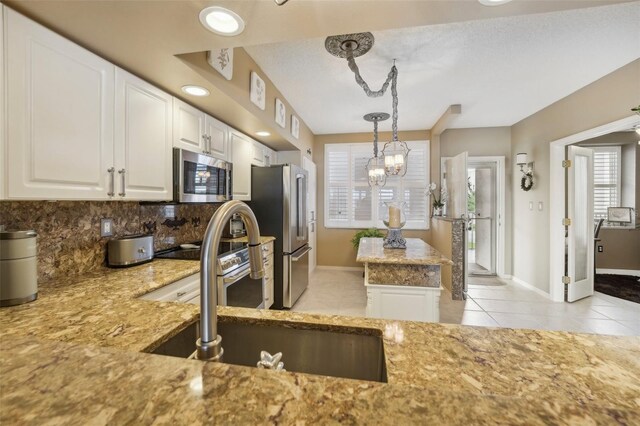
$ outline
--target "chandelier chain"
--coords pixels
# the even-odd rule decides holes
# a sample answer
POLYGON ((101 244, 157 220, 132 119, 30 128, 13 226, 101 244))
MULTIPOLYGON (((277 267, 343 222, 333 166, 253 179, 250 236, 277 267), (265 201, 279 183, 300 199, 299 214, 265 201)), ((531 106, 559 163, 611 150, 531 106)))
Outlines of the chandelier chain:
POLYGON ((378 158, 378 120, 374 120, 374 157, 378 158))
POLYGON ((397 69, 395 65, 395 59, 392 67, 392 71, 393 77, 391 85, 392 103, 392 141, 398 141, 398 129, 397 125, 398 117, 398 105, 397 82, 397 77, 398 73, 397 69))
POLYGON ((353 55, 352 50, 347 50, 347 56, 348 66, 355 75, 355 79, 357 83, 364 91, 368 97, 380 97, 384 95, 389 85, 392 81, 397 70, 394 71, 395 67, 394 65, 388 75, 386 80, 382 86, 378 91, 372 91, 369 86, 360 75, 360 72, 353 55))

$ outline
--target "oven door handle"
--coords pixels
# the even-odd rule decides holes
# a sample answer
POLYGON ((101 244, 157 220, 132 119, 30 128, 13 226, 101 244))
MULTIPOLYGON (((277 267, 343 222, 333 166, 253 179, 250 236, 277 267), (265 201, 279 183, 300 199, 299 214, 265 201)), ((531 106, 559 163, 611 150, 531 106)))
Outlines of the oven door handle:
POLYGON ((224 277, 223 279, 223 283, 226 284, 230 284, 235 282, 245 277, 250 274, 251 270, 252 269, 248 268, 243 270, 240 273, 233 275, 229 277, 224 277))

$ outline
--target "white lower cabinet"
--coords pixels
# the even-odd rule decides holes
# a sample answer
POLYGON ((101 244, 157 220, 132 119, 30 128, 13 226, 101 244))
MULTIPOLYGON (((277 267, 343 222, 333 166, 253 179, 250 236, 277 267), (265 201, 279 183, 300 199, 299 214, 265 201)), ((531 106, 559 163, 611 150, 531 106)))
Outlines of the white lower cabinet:
POLYGON ((114 80, 115 66, 90 52, 10 9, 4 8, 5 33, 7 143, 6 197, 13 199, 109 199, 110 169, 114 164, 114 80))
POLYGON ((439 322, 439 301, 442 287, 430 287, 384 284, 369 284, 368 279, 368 264, 365 264, 365 285, 367 293, 366 317, 399 320, 430 322, 439 322))
POLYGON ((115 198, 141 200, 172 200, 172 96, 158 89, 154 86, 123 70, 116 69, 115 161, 115 198))

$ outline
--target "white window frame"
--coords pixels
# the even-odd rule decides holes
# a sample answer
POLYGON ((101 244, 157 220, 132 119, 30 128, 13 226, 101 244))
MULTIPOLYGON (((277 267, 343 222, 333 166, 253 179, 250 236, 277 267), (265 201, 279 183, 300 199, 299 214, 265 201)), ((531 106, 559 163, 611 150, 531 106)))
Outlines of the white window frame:
MULTIPOLYGON (((381 230, 385 227, 379 215, 379 192, 376 188, 372 188, 372 220, 364 221, 358 221, 351 219, 353 212, 353 193, 354 187, 363 185, 354 183, 352 151, 362 152, 364 147, 373 154, 372 142, 362 142, 360 143, 339 143, 325 144, 324 161, 324 228, 349 229, 377 228, 381 230), (329 183, 330 174, 328 165, 329 153, 332 149, 336 151, 345 151, 349 153, 349 165, 348 182, 344 182, 348 194, 347 201, 348 219, 344 221, 330 220, 329 183)), ((422 143, 424 150, 425 176, 422 182, 406 182, 402 177, 399 192, 404 197, 404 190, 408 188, 421 188, 425 193, 425 198, 427 205, 424 221, 407 221, 403 229, 410 230, 428 230, 430 226, 429 209, 429 201, 426 196, 426 192, 430 177, 430 140, 422 141, 405 141, 410 148, 422 143)), ((384 144, 380 144, 381 151, 384 144)))
MULTIPOLYGON (((595 204, 595 193, 597 188, 608 187, 615 187, 617 190, 617 201, 616 205, 611 205, 608 207, 620 207, 622 200, 622 145, 605 145, 601 146, 589 146, 594 152, 594 220, 596 221, 602 217, 596 217, 595 204), (617 175, 615 184, 608 184, 604 185, 595 183, 595 154, 598 152, 615 152, 617 157, 618 166, 616 171, 617 175)), ((606 225, 606 213, 604 217, 606 225)))

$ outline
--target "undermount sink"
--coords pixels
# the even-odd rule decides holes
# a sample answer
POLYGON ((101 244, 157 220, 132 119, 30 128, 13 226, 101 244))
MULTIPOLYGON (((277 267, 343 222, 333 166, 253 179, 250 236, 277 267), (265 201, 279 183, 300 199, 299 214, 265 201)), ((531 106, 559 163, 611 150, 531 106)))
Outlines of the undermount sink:
MULTIPOLYGON (((231 364, 255 367, 260 358, 260 352, 264 350, 272 354, 283 352, 282 360, 287 371, 372 381, 387 382, 387 377, 382 339, 380 335, 358 334, 349 328, 344 331, 333 330, 301 329, 287 327, 277 324, 251 324, 219 321, 218 326, 218 334, 222 336, 222 346, 224 350, 223 362, 231 364)), ((187 358, 194 352, 198 331, 198 324, 194 323, 152 352, 156 354, 187 358)))

